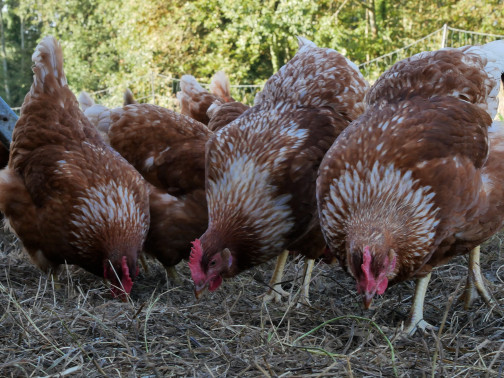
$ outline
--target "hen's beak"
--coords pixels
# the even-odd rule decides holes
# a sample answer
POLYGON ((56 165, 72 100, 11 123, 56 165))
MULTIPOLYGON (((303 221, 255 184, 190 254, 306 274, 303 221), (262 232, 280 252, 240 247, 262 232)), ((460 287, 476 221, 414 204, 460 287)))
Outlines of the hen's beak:
POLYGON ((363 296, 363 302, 365 309, 369 309, 370 306, 372 302, 374 295, 375 294, 365 293, 363 296))
POLYGON ((114 298, 118 298, 122 302, 124 303, 127 302, 127 298, 128 294, 123 290, 121 288, 115 287, 112 283, 110 289, 110 290, 114 298))
POLYGON ((207 288, 207 285, 205 284, 201 284, 203 285, 195 285, 194 291, 196 299, 198 300, 202 297, 205 292, 207 288))

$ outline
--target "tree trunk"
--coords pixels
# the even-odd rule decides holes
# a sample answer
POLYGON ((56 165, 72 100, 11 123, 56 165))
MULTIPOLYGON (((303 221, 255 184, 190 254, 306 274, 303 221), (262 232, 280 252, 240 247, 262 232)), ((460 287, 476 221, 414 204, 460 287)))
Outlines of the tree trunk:
POLYGON ((367 3, 365 6, 365 37, 367 41, 369 34, 369 13, 367 7, 367 3))
POLYGON ((278 48, 277 43, 277 38, 276 34, 273 33, 272 38, 270 45, 270 51, 273 74, 279 71, 279 61, 277 52, 278 48))
POLYGON ((375 1, 373 0, 367 0, 366 15, 366 19, 369 23, 369 26, 371 31, 371 35, 373 38, 377 38, 378 32, 376 22, 376 18, 375 1))
POLYGON ((6 102, 9 103, 10 101, 10 92, 8 82, 8 75, 7 58, 5 46, 4 24, 3 15, 2 9, 4 4, 3 1, 0 1, 0 29, 2 49, 3 70, 4 76, 4 87, 6 98, 6 102))
POLYGON ((24 33, 25 29, 24 20, 24 16, 20 14, 20 31, 21 51, 21 60, 20 64, 21 68, 21 72, 24 73, 25 71, 24 67, 25 65, 25 53, 24 55, 25 50, 25 46, 24 33))

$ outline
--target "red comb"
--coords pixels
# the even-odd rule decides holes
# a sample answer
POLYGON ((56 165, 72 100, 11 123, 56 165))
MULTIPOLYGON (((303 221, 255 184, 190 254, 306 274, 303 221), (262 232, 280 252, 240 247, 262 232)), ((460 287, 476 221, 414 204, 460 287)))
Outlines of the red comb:
POLYGON ((200 240, 196 239, 192 244, 191 253, 189 259, 189 266, 191 273, 192 278, 194 282, 197 282, 205 279, 205 273, 202 271, 200 263, 203 255, 203 252, 200 240))

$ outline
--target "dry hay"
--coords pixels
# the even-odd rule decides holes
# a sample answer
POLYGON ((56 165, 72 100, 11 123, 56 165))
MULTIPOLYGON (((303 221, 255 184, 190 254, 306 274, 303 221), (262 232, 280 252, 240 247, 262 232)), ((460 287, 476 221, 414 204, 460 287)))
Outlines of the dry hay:
MULTIPOLYGON (((377 299, 371 311, 363 311, 352 280, 339 267, 320 264, 315 268, 311 289, 311 306, 297 307, 292 303, 262 305, 260 297, 272 270, 273 262, 224 283, 222 288, 199 301, 195 300, 185 263, 178 267, 184 282, 178 286, 169 282, 162 267, 154 261, 149 261, 149 272, 142 271, 133 289, 131 301, 124 303, 111 299, 108 290, 102 281, 80 269, 65 267, 58 278, 62 288, 57 288, 52 279, 40 273, 20 251, 13 235, 2 235, 0 258, 0 376, 140 376, 144 377, 177 376, 217 377, 230 376, 407 376, 501 376, 504 368, 504 319, 496 309, 491 310, 480 302, 468 312, 455 299, 461 294, 467 271, 466 258, 459 258, 435 272, 428 291, 424 318, 435 325, 442 325, 441 331, 405 338, 397 338, 398 327, 406 319, 413 291, 413 281, 390 288, 384 297, 377 299)), ((501 313, 504 300, 504 257, 501 251, 501 239, 497 236, 483 247, 482 268, 490 290, 499 302, 501 313)), ((291 259, 287 268, 284 289, 298 291, 301 265, 298 260, 291 259)))

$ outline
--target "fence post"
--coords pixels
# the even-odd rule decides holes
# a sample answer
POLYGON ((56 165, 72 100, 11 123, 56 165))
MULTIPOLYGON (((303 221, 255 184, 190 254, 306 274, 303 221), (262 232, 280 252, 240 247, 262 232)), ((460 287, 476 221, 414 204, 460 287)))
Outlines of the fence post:
POLYGON ((151 76, 150 80, 151 84, 151 90, 152 102, 154 105, 156 104, 155 91, 154 75, 154 71, 151 71, 151 76))
POLYGON ((446 46, 447 40, 448 26, 449 25, 445 24, 443 26, 443 32, 442 37, 441 48, 445 48, 446 46))

